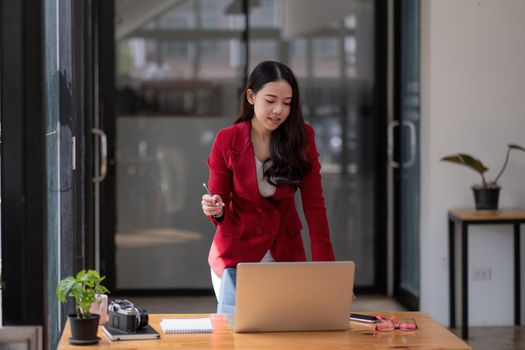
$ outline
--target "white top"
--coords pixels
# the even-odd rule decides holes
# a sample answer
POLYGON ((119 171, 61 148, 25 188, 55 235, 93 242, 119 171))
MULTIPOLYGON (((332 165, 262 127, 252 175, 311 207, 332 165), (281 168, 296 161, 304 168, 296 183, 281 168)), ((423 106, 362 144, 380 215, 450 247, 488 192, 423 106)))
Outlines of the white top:
POLYGON ((259 191, 262 197, 269 197, 273 196, 276 190, 276 187, 271 184, 264 178, 263 169, 263 162, 259 161, 255 156, 256 169, 257 179, 259 191))
MULTIPOLYGON (((218 298, 220 294, 220 289, 222 282, 222 278, 216 275, 216 274, 211 268, 210 270, 212 283, 217 300, 219 302, 218 298)), ((261 260, 260 262, 273 262, 275 261, 272 256, 270 251, 268 250, 261 260)))

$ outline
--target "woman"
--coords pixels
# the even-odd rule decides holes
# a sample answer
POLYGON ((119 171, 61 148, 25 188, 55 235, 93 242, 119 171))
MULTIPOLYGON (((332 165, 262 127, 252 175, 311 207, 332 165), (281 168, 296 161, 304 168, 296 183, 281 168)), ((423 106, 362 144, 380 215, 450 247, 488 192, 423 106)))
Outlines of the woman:
POLYGON ((201 204, 203 211, 217 227, 209 255, 209 261, 214 289, 218 300, 222 274, 225 268, 235 268, 239 262, 282 261, 306 261, 303 242, 300 234, 302 227, 294 202, 295 191, 299 188, 301 192, 303 210, 309 227, 312 257, 316 261, 334 261, 321 183, 320 169, 313 128, 305 123, 301 110, 298 84, 291 70, 284 64, 272 61, 264 61, 254 68, 241 101, 240 116, 234 124, 218 132, 208 160, 210 194, 203 195, 201 204))

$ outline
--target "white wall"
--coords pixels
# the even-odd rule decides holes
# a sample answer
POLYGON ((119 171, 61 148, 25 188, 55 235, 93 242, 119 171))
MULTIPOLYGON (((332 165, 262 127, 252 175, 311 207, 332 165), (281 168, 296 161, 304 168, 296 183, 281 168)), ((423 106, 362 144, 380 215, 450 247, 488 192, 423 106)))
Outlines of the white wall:
MULTIPOLYGON (((480 180, 479 175, 469 169, 438 161, 444 155, 461 151, 478 157, 489 167, 488 178, 494 177, 503 162, 507 143, 518 143, 525 147, 525 0, 422 0, 421 71, 422 78, 421 167, 421 310, 447 325, 449 314, 447 228, 447 208, 452 207, 474 207, 470 186, 480 180)), ((512 226, 470 227, 469 325, 512 325, 514 312, 513 283, 513 243, 512 226), (493 271, 491 281, 472 281, 473 268, 489 268, 493 271)), ((501 179, 500 207, 525 207, 525 153, 513 150, 508 168, 501 179)), ((522 244, 522 274, 525 266, 525 244, 522 244)), ((525 293, 522 293, 522 305, 525 306, 525 293)), ((522 319, 525 319, 525 307, 522 307, 522 319)), ((461 325, 459 312, 456 319, 461 325)), ((458 312, 461 304, 458 297, 458 312)), ((525 233, 525 224, 521 228, 525 233)))

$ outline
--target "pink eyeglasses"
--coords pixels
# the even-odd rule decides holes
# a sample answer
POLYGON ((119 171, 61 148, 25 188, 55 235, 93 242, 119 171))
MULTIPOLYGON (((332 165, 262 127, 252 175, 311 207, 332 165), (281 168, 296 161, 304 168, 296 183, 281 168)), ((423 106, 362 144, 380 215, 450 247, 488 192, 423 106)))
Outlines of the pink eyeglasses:
POLYGON ((376 316, 379 322, 379 323, 374 326, 374 330, 382 332, 392 331, 397 329, 403 331, 409 331, 416 330, 417 326, 415 320, 412 318, 405 318, 401 319, 398 323, 394 322, 394 318, 384 318, 380 316, 376 316))

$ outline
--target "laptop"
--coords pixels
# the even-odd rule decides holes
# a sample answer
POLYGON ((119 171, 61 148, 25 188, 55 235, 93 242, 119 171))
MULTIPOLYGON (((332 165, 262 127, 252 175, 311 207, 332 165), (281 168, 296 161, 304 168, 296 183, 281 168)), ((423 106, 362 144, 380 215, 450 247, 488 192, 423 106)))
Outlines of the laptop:
POLYGON ((237 267, 236 292, 236 307, 235 314, 224 314, 234 332, 310 331, 343 330, 349 328, 349 318, 352 302, 355 266, 354 262, 345 261, 335 262, 305 262, 239 263, 237 267))

